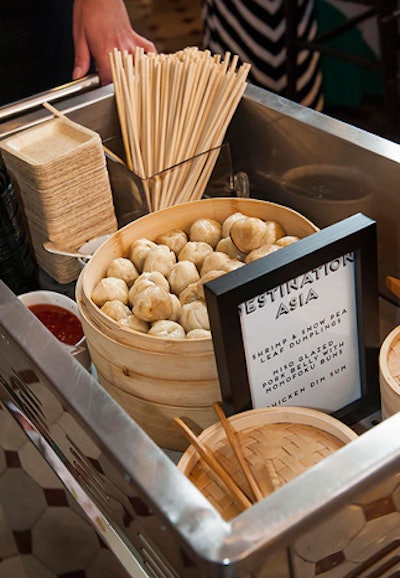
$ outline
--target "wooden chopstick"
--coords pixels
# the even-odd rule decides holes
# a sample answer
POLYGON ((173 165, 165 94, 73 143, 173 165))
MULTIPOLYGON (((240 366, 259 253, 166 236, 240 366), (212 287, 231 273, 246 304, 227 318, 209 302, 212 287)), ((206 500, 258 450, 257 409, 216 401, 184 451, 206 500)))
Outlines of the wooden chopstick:
POLYGON ((112 76, 114 83, 114 91, 117 110, 120 123, 121 134, 126 155, 128 168, 131 170, 133 169, 132 162, 132 155, 128 135, 128 129, 126 122, 125 104, 121 88, 120 75, 120 71, 116 67, 116 63, 118 56, 117 52, 114 50, 114 58, 110 55, 110 61, 112 76))
MULTIPOLYGON (((262 500, 265 496, 260 487, 245 459, 240 445, 237 439, 236 432, 228 419, 227 419, 219 402, 214 402, 213 406, 227 435, 228 440, 236 456, 257 501, 262 500)), ((271 459, 266 459, 264 463, 268 473, 270 482, 274 490, 278 489, 281 484, 276 470, 271 459)))
POLYGON ((218 154, 204 154, 221 146, 227 128, 246 86, 246 80, 250 66, 246 64, 238 65, 238 57, 227 52, 222 61, 219 55, 213 57, 209 51, 202 51, 195 47, 188 47, 173 54, 145 54, 143 49, 136 48, 133 68, 131 55, 123 57, 117 49, 110 53, 117 108, 128 166, 144 180, 148 204, 151 211, 201 197, 210 177, 218 154), (178 165, 179 170, 170 170, 178 165))
POLYGON ((219 402, 214 402, 213 407, 219 418, 221 424, 227 436, 227 438, 244 474, 249 485, 253 493, 255 500, 258 501, 265 497, 247 462, 244 457, 243 451, 237 438, 236 433, 232 425, 226 417, 219 402))
POLYGON ((174 420, 202 458, 210 468, 218 477, 227 489, 238 506, 242 509, 247 509, 252 505, 251 502, 225 469, 218 461, 213 453, 206 445, 201 442, 187 425, 181 418, 175 417, 174 420))
POLYGON ((244 457, 242 448, 237 439, 236 433, 230 421, 227 419, 219 402, 213 402, 213 407, 224 429, 229 442, 249 485, 256 501, 262 500, 264 496, 249 466, 244 457))

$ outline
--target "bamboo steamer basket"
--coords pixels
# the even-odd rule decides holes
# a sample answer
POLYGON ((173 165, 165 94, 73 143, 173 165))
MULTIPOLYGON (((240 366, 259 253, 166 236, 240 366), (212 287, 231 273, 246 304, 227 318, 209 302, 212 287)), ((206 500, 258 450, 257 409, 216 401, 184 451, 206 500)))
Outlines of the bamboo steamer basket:
POLYGON ((77 282, 76 297, 90 355, 97 372, 99 381, 153 439, 157 443, 166 449, 183 450, 188 446, 173 421, 173 417, 186 417, 201 430, 216 422, 212 403, 221 399, 212 339, 180 340, 170 340, 137 332, 124 330, 116 322, 109 318, 92 302, 91 295, 96 285, 105 276, 107 268, 113 259, 126 255, 129 246, 135 239, 144 238, 153 240, 159 235, 175 228, 188 229, 194 220, 200 217, 207 217, 222 221, 235 212, 277 221, 285 228, 288 234, 304 237, 318 231, 316 226, 297 212, 274 203, 252 199, 226 198, 215 198, 181 204, 148 214, 118 230, 98 249, 82 271, 77 282))
MULTIPOLYGON (((338 420, 320 411, 293 406, 284 408, 273 407, 250 410, 228 418, 235 431, 235 436, 241 447, 246 461, 264 496, 268 495, 345 445, 358 437, 354 431, 338 420)), ((179 461, 177 466, 207 498, 226 520, 232 519, 241 511, 220 480, 208 467, 191 444, 179 461)), ((244 492, 250 497, 251 491, 227 438, 221 423, 215 423, 200 434, 197 438, 212 451, 214 456, 244 492)))
POLYGON ((382 418, 385 419, 400 411, 400 325, 390 332, 382 343, 379 356, 379 374, 381 401, 381 410, 382 418))

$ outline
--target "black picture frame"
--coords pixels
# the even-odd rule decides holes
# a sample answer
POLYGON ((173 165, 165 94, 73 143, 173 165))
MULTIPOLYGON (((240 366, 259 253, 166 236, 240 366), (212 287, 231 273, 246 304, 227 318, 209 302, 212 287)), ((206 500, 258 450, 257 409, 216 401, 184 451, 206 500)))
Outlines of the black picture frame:
MULTIPOLYGON (((358 350, 358 373, 360 393, 358 398, 327 412, 350 425, 370 415, 380 408, 378 368, 379 340, 379 324, 376 222, 363 214, 358 213, 249 264, 205 284, 205 293, 222 396, 225 412, 229 415, 253 408, 242 328, 239 311, 243 304, 309 272, 313 271, 347 255, 354 255, 354 310, 358 350)), ((331 300, 325 307, 332 307, 331 300)))

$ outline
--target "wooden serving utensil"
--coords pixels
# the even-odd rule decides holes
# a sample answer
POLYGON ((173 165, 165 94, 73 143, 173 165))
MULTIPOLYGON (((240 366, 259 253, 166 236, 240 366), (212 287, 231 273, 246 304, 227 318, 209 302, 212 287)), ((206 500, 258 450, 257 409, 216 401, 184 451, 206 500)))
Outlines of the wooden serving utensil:
POLYGON ((237 459, 253 493, 256 502, 265 497, 247 462, 246 461, 240 444, 237 438, 236 433, 230 422, 226 417, 220 403, 218 402, 214 402, 213 407, 218 416, 227 436, 228 441, 237 459))
POLYGON ((181 418, 175 417, 174 421, 180 428, 184 434, 208 466, 224 485, 241 510, 249 508, 252 504, 249 499, 225 469, 219 462, 212 451, 204 444, 199 440, 189 427, 181 418))

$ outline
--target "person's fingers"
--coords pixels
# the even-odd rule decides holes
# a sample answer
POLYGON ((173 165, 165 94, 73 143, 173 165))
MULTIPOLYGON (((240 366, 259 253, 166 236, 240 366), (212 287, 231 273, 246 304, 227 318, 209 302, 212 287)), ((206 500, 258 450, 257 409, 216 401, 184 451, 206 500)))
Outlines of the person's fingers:
POLYGON ((112 82, 112 76, 110 66, 110 61, 109 54, 103 54, 101 58, 96 61, 97 72, 99 76, 101 85, 105 85, 112 82))
POLYGON ((143 47, 144 51, 147 53, 157 53, 157 50, 155 44, 151 41, 144 37, 136 34, 135 42, 136 46, 140 46, 143 47))
MULTIPOLYGON (((134 56, 135 50, 138 46, 142 47, 146 53, 158 53, 154 43, 139 35, 133 32, 130 38, 125 38, 125 42, 123 47, 117 48, 122 51, 126 51, 130 53, 134 56)), ((102 85, 113 82, 110 63, 110 53, 114 48, 100 52, 96 61, 97 69, 100 79, 102 85)))
POLYGON ((73 80, 76 80, 85 76, 89 70, 91 61, 89 48, 87 42, 83 39, 74 39, 74 67, 72 75, 73 80))

